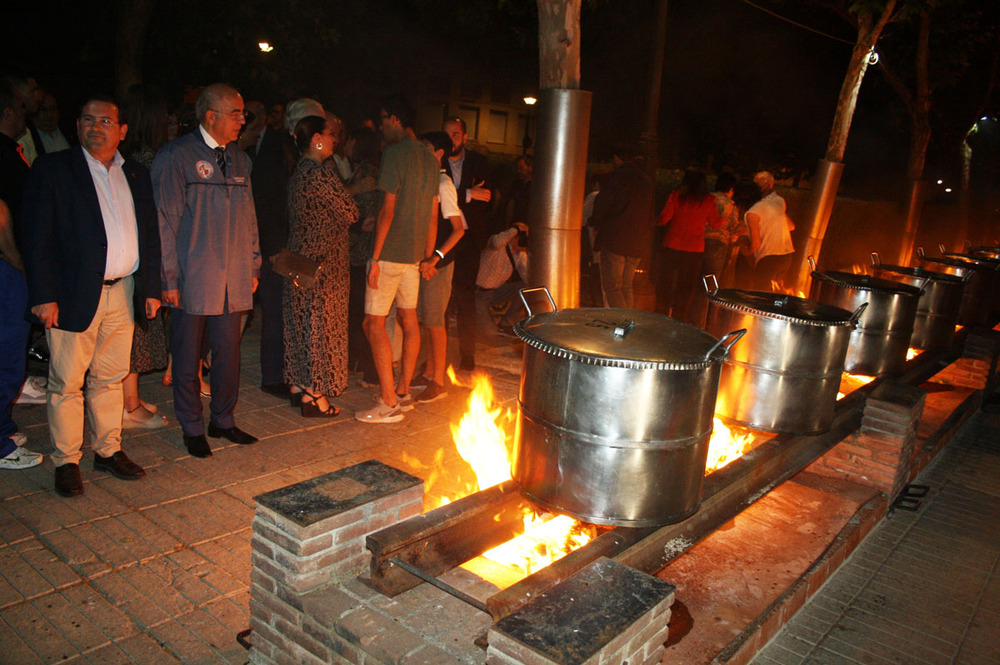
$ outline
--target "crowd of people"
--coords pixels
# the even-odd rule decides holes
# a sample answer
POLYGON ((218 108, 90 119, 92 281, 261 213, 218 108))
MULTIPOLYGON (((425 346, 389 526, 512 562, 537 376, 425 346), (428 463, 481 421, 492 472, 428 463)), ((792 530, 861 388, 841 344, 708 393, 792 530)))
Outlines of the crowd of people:
MULTIPOLYGON (((56 492, 64 497, 81 494, 85 416, 93 431, 92 468, 128 481, 144 477, 144 470, 122 451, 122 429, 165 427, 169 419, 139 393, 139 375, 159 370, 173 394, 173 409, 188 454, 202 459, 213 454, 209 439, 221 438, 248 446, 258 440, 235 422, 240 374, 240 340, 256 303, 260 333, 261 390, 287 400, 304 418, 338 417, 337 398, 348 388, 350 371, 375 392, 372 405, 353 414, 359 422, 395 423, 416 406, 447 395, 448 312, 455 312, 460 370, 473 370, 485 313, 494 329, 506 333, 522 315, 516 293, 527 281, 531 156, 517 157, 513 185, 499 189, 487 156, 471 148, 465 120, 447 117, 440 130, 417 136, 415 111, 401 96, 387 99, 373 118, 352 130, 314 98, 299 98, 278 105, 248 100, 226 83, 204 87, 193 104, 174 109, 154 86, 136 85, 120 100, 93 94, 80 106, 74 138, 60 132, 57 100, 28 77, 4 76, 0 80, 0 469, 27 469, 42 462, 12 418, 14 400, 46 402, 56 492), (28 352, 48 360, 48 379, 25 379, 28 352)), ((615 169, 600 180, 599 195, 587 197, 606 306, 633 308, 633 275, 655 244, 657 311, 694 322, 698 315, 691 297, 699 276, 709 272, 754 286, 780 275, 792 252, 784 201, 773 192, 773 176, 760 172, 753 185, 720 175, 711 195, 704 172, 690 169, 658 217, 663 234, 655 232, 652 178, 637 163, 634 150, 615 149, 615 169)))
MULTIPOLYGON (((361 384, 378 388, 372 407, 353 414, 364 423, 397 423, 406 411, 446 396, 447 314, 450 303, 457 313, 462 369, 473 370, 481 294, 498 290, 479 286, 481 258, 495 252, 494 225, 504 223, 518 234, 525 228, 531 157, 518 160, 518 178, 501 214, 486 156, 467 148, 467 128, 461 117, 448 118, 439 131, 416 136, 416 112, 399 96, 385 101, 377 117, 350 131, 315 99, 303 98, 268 107, 225 84, 207 85, 190 107, 170 108, 163 94, 152 86, 134 85, 120 101, 94 94, 80 106, 75 139, 60 132, 56 100, 30 77, 0 77, 0 310, 0 469, 27 469, 42 462, 12 418, 14 401, 46 402, 57 494, 81 494, 85 417, 93 431, 93 469, 130 481, 146 474, 122 449, 122 429, 166 427, 168 418, 139 394, 139 375, 162 370, 187 452, 194 457, 212 456, 211 437, 248 445, 258 440, 235 422, 240 370, 240 340, 256 300, 260 330, 261 390, 287 399, 304 417, 331 418, 341 413, 335 399, 348 387, 350 371, 362 372, 361 384), (31 328, 44 333, 30 350, 48 362, 48 379, 25 378, 31 328), (426 339, 426 364, 417 371, 422 337, 426 339), (392 336, 402 349, 394 357, 392 336)), ((524 279, 512 269, 504 283, 524 279)))

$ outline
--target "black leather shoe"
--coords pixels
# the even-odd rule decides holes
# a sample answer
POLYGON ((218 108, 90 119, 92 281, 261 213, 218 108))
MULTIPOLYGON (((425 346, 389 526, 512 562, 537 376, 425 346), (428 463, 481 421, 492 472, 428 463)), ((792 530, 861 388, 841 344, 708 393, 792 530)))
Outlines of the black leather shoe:
POLYGON ((125 480, 136 480, 145 476, 145 472, 142 467, 130 460, 124 452, 120 450, 109 457, 103 457, 95 453, 93 467, 95 471, 102 471, 109 472, 117 478, 125 480))
POLYGON ((184 443, 189 454, 198 458, 206 458, 213 454, 204 434, 193 436, 184 436, 184 443))
POLYGON ((275 396, 283 398, 288 398, 290 392, 288 384, 267 384, 260 387, 262 391, 275 396))
POLYGON ((256 443, 258 439, 234 426, 229 428, 220 428, 213 425, 209 424, 207 431, 208 436, 215 438, 221 437, 235 443, 246 445, 256 443))
POLYGON ((67 497, 83 494, 84 490, 81 476, 78 464, 70 463, 55 467, 55 489, 56 493, 62 496, 67 497))

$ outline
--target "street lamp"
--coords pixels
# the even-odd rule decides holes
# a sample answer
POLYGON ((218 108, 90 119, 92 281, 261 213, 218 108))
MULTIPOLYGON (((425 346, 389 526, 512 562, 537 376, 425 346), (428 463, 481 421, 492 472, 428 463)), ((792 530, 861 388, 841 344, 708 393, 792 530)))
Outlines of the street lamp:
POLYGON ((268 41, 262 41, 258 43, 259 50, 264 53, 268 53, 273 52, 274 48, 268 41))
POLYGON ((536 104, 537 100, 535 97, 531 96, 524 96, 523 100, 525 104, 530 106, 536 104))

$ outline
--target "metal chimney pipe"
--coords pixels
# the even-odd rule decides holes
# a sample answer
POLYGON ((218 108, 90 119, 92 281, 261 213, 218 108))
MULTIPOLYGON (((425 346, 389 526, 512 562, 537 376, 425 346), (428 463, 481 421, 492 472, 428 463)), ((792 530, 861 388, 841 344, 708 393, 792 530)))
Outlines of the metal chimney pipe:
POLYGON ((591 92, 577 89, 550 88, 539 91, 538 112, 538 127, 530 208, 529 257, 529 286, 547 286, 559 309, 579 307, 580 290, 580 250, 582 223, 582 207, 585 194, 591 101, 591 92))

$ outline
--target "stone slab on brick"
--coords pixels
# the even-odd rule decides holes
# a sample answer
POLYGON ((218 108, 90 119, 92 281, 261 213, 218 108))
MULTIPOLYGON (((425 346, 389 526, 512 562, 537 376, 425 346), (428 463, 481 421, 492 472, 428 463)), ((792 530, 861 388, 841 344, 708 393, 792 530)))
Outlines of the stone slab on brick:
POLYGON ((869 396, 869 403, 876 408, 897 413, 908 417, 916 407, 921 404, 925 396, 925 391, 917 386, 891 382, 884 382, 875 388, 869 396))
POLYGON ((656 614, 664 613, 673 602, 674 586, 609 559, 601 558, 582 569, 568 579, 496 623, 490 630, 490 644, 501 649, 514 643, 541 657, 536 661, 564 664, 585 662, 626 631, 635 623, 652 612, 656 614))
POLYGON ((282 488, 256 496, 254 500, 303 528, 363 505, 381 497, 397 493, 423 483, 421 479, 375 460, 365 462, 282 488))

